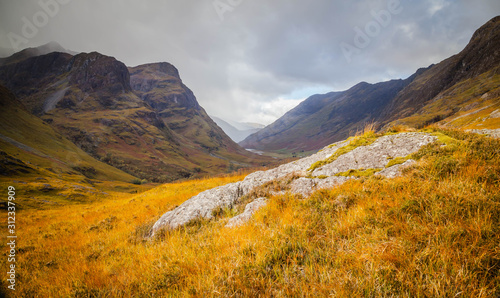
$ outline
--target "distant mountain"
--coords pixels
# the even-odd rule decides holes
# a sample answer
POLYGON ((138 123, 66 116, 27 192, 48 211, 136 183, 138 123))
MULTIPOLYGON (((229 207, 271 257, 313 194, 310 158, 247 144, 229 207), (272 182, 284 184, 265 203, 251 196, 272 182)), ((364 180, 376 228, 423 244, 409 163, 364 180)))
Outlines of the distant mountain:
POLYGON ((4 58, 0 58, 0 66, 5 64, 18 62, 28 58, 47 54, 55 52, 67 53, 73 55, 77 54, 76 52, 70 51, 64 48, 59 44, 55 42, 50 42, 38 47, 31 48, 27 48, 23 50, 16 53, 11 53, 11 50, 7 49, 0 51, 0 57, 2 53, 9 53, 9 56, 4 58))
POLYGON ((241 143, 242 147, 267 151, 280 150, 284 149, 290 151, 309 151, 321 148, 338 140, 344 139, 349 135, 359 130, 377 116, 396 94, 411 82, 412 78, 405 80, 397 80, 375 84, 361 83, 344 92, 333 92, 321 95, 313 95, 273 123, 257 133, 250 136, 241 143))
POLYGON ((12 91, 31 113, 39 117, 91 156, 141 179, 163 182, 210 173, 218 173, 253 164, 261 164, 267 162, 264 158, 250 153, 237 145, 209 118, 197 102, 192 92, 182 83, 176 69, 168 64, 152 64, 131 68, 132 75, 124 64, 114 58, 96 52, 73 55, 61 51, 24 58, 12 59, 16 54, 0 67, 0 83, 12 91))
POLYGON ((260 150, 287 150, 291 151, 304 150, 317 150, 328 144, 341 140, 363 129, 365 125, 372 123, 380 129, 399 124, 420 127, 433 123, 439 122, 443 125, 468 128, 498 128, 499 124, 497 116, 500 105, 500 17, 495 17, 475 32, 470 42, 462 52, 427 68, 420 69, 412 76, 404 80, 396 80, 375 84, 361 83, 344 92, 334 92, 310 97, 269 126, 239 142, 243 147, 260 150))
POLYGON ((257 129, 259 130, 267 126, 259 123, 243 122, 237 122, 228 120, 227 122, 239 130, 243 131, 248 130, 257 129))
POLYGON ((218 126, 222 128, 227 135, 235 142, 239 142, 243 140, 250 135, 259 131, 266 126, 254 123, 230 123, 223 120, 219 118, 214 116, 209 116, 214 120, 218 126))

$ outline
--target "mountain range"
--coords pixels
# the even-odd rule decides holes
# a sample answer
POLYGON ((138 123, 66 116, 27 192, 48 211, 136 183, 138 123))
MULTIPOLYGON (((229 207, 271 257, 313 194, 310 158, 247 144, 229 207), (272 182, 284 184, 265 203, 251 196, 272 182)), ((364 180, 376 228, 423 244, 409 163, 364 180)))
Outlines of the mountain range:
MULTIPOLYGON (((19 100, 17 105, 24 106, 26 113, 30 113, 51 127, 53 131, 96 160, 94 163, 104 163, 128 174, 127 179, 132 177, 157 182, 166 182, 180 179, 230 171, 243 167, 267 164, 271 159, 250 153, 233 142, 213 121, 198 103, 192 91, 182 83, 178 70, 170 63, 156 63, 129 67, 114 58, 96 52, 72 54, 52 43, 38 48, 30 48, 0 60, 0 84, 7 89, 2 94, 3 100, 11 102, 19 100), (54 49, 62 51, 49 51, 54 49)), ((40 125, 38 120, 25 128, 24 135, 37 135, 40 125)), ((97 170, 91 165, 86 165, 83 174, 92 178, 97 170)), ((17 123, 22 118, 15 118, 11 125, 25 127, 17 123)), ((17 144, 24 144, 18 135, 13 137, 17 144)), ((8 135, 8 128, 4 126, 0 134, 8 135)), ((70 165, 74 169, 82 169, 80 165, 70 165)), ((55 156, 45 154, 50 160, 55 156)))
POLYGON ((408 78, 372 84, 362 82, 345 91, 313 95, 270 125, 239 143, 246 148, 267 151, 286 150, 291 152, 300 150, 313 151, 354 134, 368 124, 372 124, 378 129, 386 129, 395 125, 405 125, 418 128, 435 123, 446 126, 473 129, 498 128, 500 122, 498 117, 500 105, 500 17, 496 16, 475 32, 467 46, 459 53, 435 65, 420 69, 408 78))

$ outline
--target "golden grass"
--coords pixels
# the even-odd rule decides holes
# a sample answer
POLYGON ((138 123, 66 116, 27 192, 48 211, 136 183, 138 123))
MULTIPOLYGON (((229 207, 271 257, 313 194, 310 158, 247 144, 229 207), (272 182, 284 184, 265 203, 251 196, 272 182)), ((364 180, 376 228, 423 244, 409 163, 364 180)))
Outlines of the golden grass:
POLYGON ((234 229, 225 228, 226 217, 211 221, 196 221, 186 227, 167 232, 152 240, 146 241, 141 237, 159 216, 202 190, 240 180, 245 176, 223 177, 165 185, 136 196, 114 198, 105 202, 40 211, 28 210, 19 212, 18 297, 137 297, 190 296, 204 297, 313 296, 354 297, 498 297, 500 293, 500 192, 500 141, 455 131, 440 131, 455 142, 426 146, 414 157, 420 161, 395 180, 375 177, 352 180, 336 188, 316 192, 308 199, 288 194, 271 197, 269 205, 258 211, 250 223, 234 229))

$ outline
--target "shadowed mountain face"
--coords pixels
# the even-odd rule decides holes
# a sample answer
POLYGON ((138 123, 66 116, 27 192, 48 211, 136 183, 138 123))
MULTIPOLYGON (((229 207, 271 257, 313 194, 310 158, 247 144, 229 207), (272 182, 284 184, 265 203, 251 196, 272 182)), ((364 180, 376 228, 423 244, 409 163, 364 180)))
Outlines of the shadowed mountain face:
POLYGON ((397 80, 375 84, 361 83, 344 92, 333 92, 322 95, 314 95, 307 99, 275 122, 257 133, 250 136, 239 144, 247 148, 263 150, 276 150, 285 149, 289 151, 303 150, 308 151, 318 149, 337 141, 344 139, 349 135, 358 130, 362 130, 364 126, 381 113, 383 109, 397 93, 410 83, 412 78, 405 80, 397 80))
POLYGON ((477 128, 486 128, 500 126, 491 116, 500 108, 500 17, 495 17, 475 32, 470 42, 462 52, 428 68, 418 70, 415 74, 405 80, 399 80, 373 84, 361 83, 344 92, 334 92, 322 95, 313 95, 274 123, 257 133, 250 136, 240 143, 243 147, 261 150, 312 150, 319 149, 328 144, 341 140, 363 128, 366 124, 373 123, 380 128, 395 124, 403 124, 418 127, 441 121, 445 124, 456 127, 477 128), (474 117, 468 115, 482 109, 480 113, 476 113, 474 117), (484 116, 479 124, 478 116, 484 116))
POLYGON ((132 77, 124 64, 111 57, 96 53, 84 53, 73 56, 66 53, 55 52, 44 55, 36 56, 21 60, 6 58, 7 63, 0 67, 0 83, 12 91, 31 112, 41 118, 83 150, 96 158, 139 178, 162 182, 209 173, 220 173, 232 168, 265 162, 263 158, 246 151, 233 142, 213 122, 199 105, 193 94, 180 80, 177 70, 167 63, 145 65, 132 68, 132 77))
POLYGON ((205 111, 198 103, 192 91, 183 84, 175 67, 168 63, 157 63, 155 64, 148 64, 130 68, 131 78, 131 84, 136 94, 156 112, 165 124, 181 137, 194 143, 204 148, 209 151, 216 151, 220 149, 228 149, 237 152, 245 151, 232 142, 224 133, 208 116, 205 111))

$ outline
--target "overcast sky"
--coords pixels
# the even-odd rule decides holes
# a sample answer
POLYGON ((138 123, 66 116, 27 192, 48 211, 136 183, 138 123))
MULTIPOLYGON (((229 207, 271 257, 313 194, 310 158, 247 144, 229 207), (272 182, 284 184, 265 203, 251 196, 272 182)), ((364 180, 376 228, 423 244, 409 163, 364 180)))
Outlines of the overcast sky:
POLYGON ((115 57, 129 66, 153 62, 168 61, 177 67, 185 84, 192 89, 201 105, 211 114, 227 120, 256 122, 268 125, 311 94, 345 90, 362 81, 373 83, 390 79, 407 78, 419 68, 439 62, 463 49, 476 29, 493 17, 500 14, 500 1, 496 0, 369 0, 348 1, 326 0, 305 1, 292 0, 43 0, 0 0, 0 47, 21 49, 56 41, 69 50, 84 52, 96 51, 115 57))

